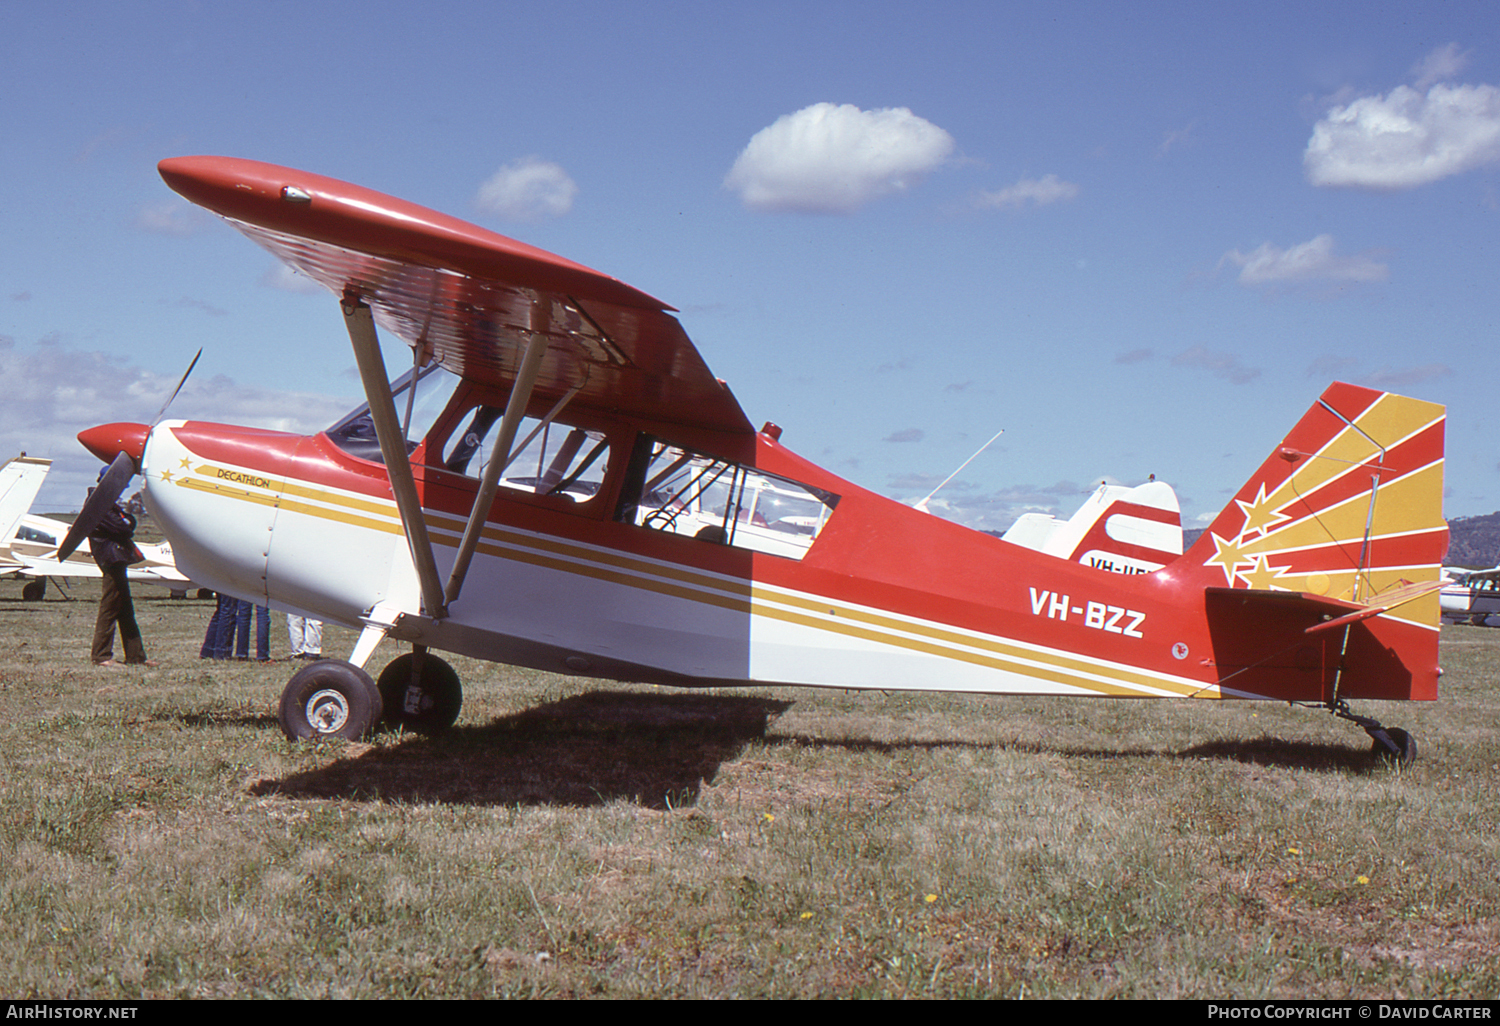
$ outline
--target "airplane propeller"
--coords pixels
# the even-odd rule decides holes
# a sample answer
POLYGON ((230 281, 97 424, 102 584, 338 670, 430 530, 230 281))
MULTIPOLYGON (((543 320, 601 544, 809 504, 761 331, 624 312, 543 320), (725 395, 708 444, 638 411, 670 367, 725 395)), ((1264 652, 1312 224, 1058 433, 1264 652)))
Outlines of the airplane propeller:
POLYGON ((129 453, 121 451, 103 474, 87 499, 60 547, 56 557, 59 561, 66 560, 99 525, 108 511, 112 508, 136 471, 134 461, 129 453))
POLYGON ((180 392, 196 365, 202 353, 202 348, 200 347, 178 384, 151 423, 152 429, 163 418, 168 408, 180 392))
POLYGON ((119 445, 117 453, 92 490, 59 549, 56 558, 61 561, 67 559, 100 524, 106 514, 116 503, 131 479, 140 469, 139 465, 146 439, 181 391, 202 354, 200 347, 187 369, 149 426, 133 425, 109 425, 102 429, 96 428, 80 434, 80 440, 97 455, 103 456, 100 446, 105 437, 119 445))

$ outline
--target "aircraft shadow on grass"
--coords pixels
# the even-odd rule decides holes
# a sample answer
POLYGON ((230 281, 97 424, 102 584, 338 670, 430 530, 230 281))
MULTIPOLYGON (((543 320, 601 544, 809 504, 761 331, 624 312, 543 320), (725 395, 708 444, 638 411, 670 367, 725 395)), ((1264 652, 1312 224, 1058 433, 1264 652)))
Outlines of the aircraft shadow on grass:
POLYGON ((255 785, 251 793, 293 797, 465 804, 594 806, 624 799, 655 810, 694 804, 704 783, 712 781, 723 763, 736 757, 750 743, 764 739, 768 724, 793 704, 772 699, 704 694, 648 694, 596 691, 539 706, 483 725, 455 727, 435 738, 418 737, 374 749, 318 769, 255 785))
POLYGON ((1268 766, 1346 773, 1369 771, 1383 763, 1371 756, 1370 750, 1336 743, 1292 742, 1270 737, 1215 740, 1178 751, 1141 747, 1117 749, 1057 745, 1031 741, 1006 741, 984 742, 953 740, 880 741, 869 739, 831 739, 808 736, 782 735, 775 742, 811 748, 841 748, 853 751, 891 753, 904 750, 957 748, 1006 750, 1039 755, 1056 755, 1070 758, 1115 759, 1173 758, 1187 760, 1213 760, 1245 762, 1268 766))
MULTIPOLYGON (((1364 773, 1378 765, 1367 750, 1329 743, 1290 742, 1268 737, 1211 741, 1179 751, 1155 749, 1110 750, 1004 741, 831 739, 797 735, 766 736, 769 725, 794 703, 764 698, 700 694, 653 694, 595 691, 538 706, 485 724, 458 726, 437 737, 412 736, 398 744, 377 747, 317 769, 255 784, 252 794, 302 798, 492 805, 553 805, 588 807, 624 799, 655 810, 695 805, 702 787, 752 743, 895 753, 903 749, 990 748, 1087 758, 1228 760, 1325 772, 1364 773)), ((256 716, 243 722, 271 726, 271 716, 256 716)))

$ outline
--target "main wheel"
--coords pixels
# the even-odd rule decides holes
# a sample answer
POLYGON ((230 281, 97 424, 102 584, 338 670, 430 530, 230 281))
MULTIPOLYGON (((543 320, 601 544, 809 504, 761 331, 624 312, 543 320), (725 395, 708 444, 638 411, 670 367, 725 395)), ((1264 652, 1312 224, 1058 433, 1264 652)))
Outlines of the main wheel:
POLYGON ((335 737, 356 741, 380 723, 382 712, 381 694, 368 674, 349 663, 330 659, 311 664, 295 674, 283 691, 278 712, 279 721, 289 739, 296 740, 335 737))
POLYGON ((1397 751, 1393 753, 1387 746, 1377 739, 1372 743, 1372 754, 1378 758, 1394 761, 1398 765, 1404 767, 1413 762, 1417 756, 1417 742, 1406 730, 1399 728, 1386 728, 1386 734, 1397 747, 1397 751))
POLYGON ((30 581, 22 587, 22 598, 26 601, 40 601, 45 597, 46 583, 46 578, 39 578, 30 581))
POLYGON ((450 727, 458 717, 462 704, 462 687, 457 673, 443 660, 429 652, 422 655, 420 676, 414 680, 412 670, 416 654, 402 655, 390 662, 380 676, 378 686, 383 705, 385 722, 425 733, 438 733, 450 727))

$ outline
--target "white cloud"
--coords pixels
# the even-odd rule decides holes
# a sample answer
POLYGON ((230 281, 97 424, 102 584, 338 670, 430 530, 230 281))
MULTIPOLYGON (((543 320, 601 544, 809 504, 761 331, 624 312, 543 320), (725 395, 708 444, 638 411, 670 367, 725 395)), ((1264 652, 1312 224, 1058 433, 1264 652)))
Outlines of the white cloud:
POLYGON ((480 187, 475 202, 480 209, 512 220, 535 221, 565 215, 570 211, 579 188, 561 166, 533 155, 521 158, 503 166, 480 187))
MULTIPOLYGON (((159 375, 103 353, 76 350, 52 336, 28 347, 0 336, 0 379, 7 382, 6 402, 0 405, 0 462, 22 452, 55 460, 38 505, 52 511, 74 509, 96 477, 100 462, 76 441, 78 431, 107 422, 152 422, 177 383, 182 371, 159 375)), ((222 375, 204 378, 202 362, 171 407, 167 415, 305 433, 324 429, 357 404, 359 399, 265 389, 239 384, 222 375)))
POLYGON ((905 191, 946 160, 957 145, 947 132, 903 107, 865 111, 854 106, 819 103, 780 118, 753 136, 725 178, 725 187, 739 194, 744 205, 754 210, 811 213, 850 213, 884 195, 905 191))
POLYGON ((327 290, 315 280, 286 264, 279 261, 262 275, 259 283, 275 290, 301 294, 325 294, 327 290))
POLYGON ((1388 390, 1409 388, 1421 382, 1450 374, 1452 370, 1448 365, 1440 363, 1430 363, 1403 369, 1395 369, 1384 367, 1361 378, 1357 383, 1373 388, 1388 390))
POLYGON ((993 192, 980 192, 974 202, 977 207, 992 209, 1007 209, 1020 208, 1028 205, 1041 206, 1076 198, 1080 190, 1077 184, 1060 180, 1055 174, 1049 174, 1040 179, 1022 179, 1012 186, 993 192))
POLYGON ((1328 111, 1315 126, 1304 154, 1304 170, 1309 181, 1316 186, 1347 186, 1380 189, 1411 188, 1500 161, 1500 89, 1487 85, 1434 85, 1424 91, 1399 85, 1386 96, 1366 96, 1328 111))
MULTIPOLYGON (((976 529, 1000 533, 1012 525, 1024 513, 1042 513, 1064 518, 1071 516, 1103 479, 1115 485, 1121 482, 1110 476, 1094 479, 1087 487, 1070 481, 1062 481, 1050 486, 1016 485, 990 492, 982 492, 975 486, 956 481, 941 489, 926 506, 933 515, 976 529)), ((938 481, 935 475, 911 476, 891 480, 890 490, 909 494, 901 500, 910 503, 926 496, 938 481)))
POLYGON ((882 440, 888 442, 896 443, 919 442, 925 437, 925 433, 922 429, 913 427, 896 431, 882 440))
POLYGON ((1438 82, 1451 80, 1463 71, 1469 62, 1469 52, 1460 52, 1456 43, 1450 43, 1442 47, 1438 48, 1427 55, 1412 69, 1414 80, 1413 84, 1416 89, 1423 90, 1438 82))
POLYGON ((135 227, 151 234, 178 236, 187 236, 199 231, 210 222, 202 210, 180 201, 168 200, 139 208, 135 218, 135 227))
POLYGON ((1353 282, 1382 281, 1389 277, 1389 267, 1367 255, 1340 256, 1334 253, 1334 239, 1325 233, 1305 243, 1282 249, 1267 242, 1247 254, 1232 249, 1220 261, 1240 267, 1239 281, 1246 286, 1298 283, 1327 280, 1353 282))
POLYGON ((1195 368, 1208 371, 1215 376, 1237 385, 1246 384, 1258 377, 1261 369, 1248 367, 1242 364, 1236 355, 1210 350, 1199 344, 1171 358, 1170 362, 1174 366, 1195 368))

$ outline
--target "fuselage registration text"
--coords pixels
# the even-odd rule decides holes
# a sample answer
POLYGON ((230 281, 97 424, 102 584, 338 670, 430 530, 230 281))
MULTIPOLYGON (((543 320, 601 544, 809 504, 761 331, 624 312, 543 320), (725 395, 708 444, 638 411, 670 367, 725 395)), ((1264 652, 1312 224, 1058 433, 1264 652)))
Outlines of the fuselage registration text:
POLYGON ((1067 622, 1070 615, 1081 618, 1083 626, 1133 638, 1144 638, 1140 628, 1145 619, 1145 613, 1099 602, 1087 601, 1080 605, 1071 605, 1071 596, 1056 594, 1049 590, 1038 591, 1034 586, 1029 588, 1032 614, 1067 622))

